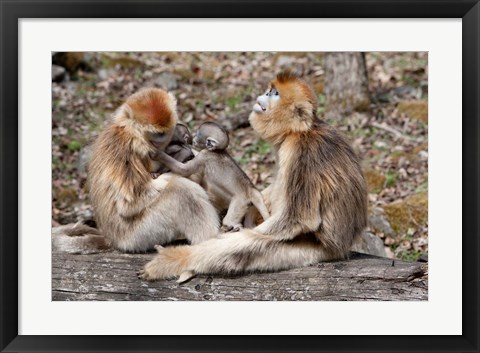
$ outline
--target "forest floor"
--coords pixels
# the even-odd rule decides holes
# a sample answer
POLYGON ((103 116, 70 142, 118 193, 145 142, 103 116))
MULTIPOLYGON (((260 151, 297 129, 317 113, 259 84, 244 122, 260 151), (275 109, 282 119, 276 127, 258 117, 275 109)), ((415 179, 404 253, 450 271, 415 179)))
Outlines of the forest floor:
POLYGON ((428 60, 426 52, 408 53, 366 53, 366 58, 372 104, 367 111, 324 116, 325 107, 323 53, 147 53, 68 53, 56 61, 70 70, 70 74, 52 85, 52 225, 82 221, 91 224, 93 215, 85 186, 86 176, 84 162, 88 145, 95 139, 105 122, 126 97, 143 86, 158 86, 172 91, 177 98, 180 121, 188 124, 192 131, 203 121, 214 120, 226 126, 230 131, 230 153, 261 191, 269 185, 274 163, 270 145, 258 137, 246 120, 257 96, 265 90, 268 83, 279 70, 286 68, 293 69, 313 85, 318 96, 320 117, 335 126, 345 134, 362 160, 362 164, 369 187, 370 231, 382 239, 388 256, 413 261, 428 253, 428 60))

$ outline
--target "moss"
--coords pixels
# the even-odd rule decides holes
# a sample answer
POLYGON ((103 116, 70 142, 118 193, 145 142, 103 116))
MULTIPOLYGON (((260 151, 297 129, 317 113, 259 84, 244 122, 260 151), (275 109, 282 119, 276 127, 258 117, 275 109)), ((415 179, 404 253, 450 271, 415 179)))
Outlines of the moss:
POLYGON ((70 74, 74 74, 82 64, 84 61, 84 52, 57 52, 52 58, 52 63, 64 67, 70 74))
POLYGON ((398 111, 405 114, 414 119, 422 121, 426 123, 428 122, 428 102, 424 100, 411 100, 409 101, 401 101, 398 106, 398 111))
POLYGON ((401 252, 396 256, 400 259, 406 261, 410 261, 414 262, 418 260, 422 255, 424 255, 425 254, 420 251, 416 250, 408 250, 401 252))
POLYGON ((55 197, 57 202, 57 205, 67 204, 71 204, 76 201, 78 200, 78 196, 74 188, 64 188, 60 190, 59 190, 55 193, 55 197))
POLYGON ((386 215, 394 231, 398 233, 405 232, 410 228, 417 228, 421 225, 427 224, 428 220, 428 192, 421 192, 403 200, 397 201, 383 206, 386 215))
POLYGON ((323 76, 316 78, 315 81, 313 83, 314 91, 318 94, 316 95, 324 94, 325 89, 325 85, 324 78, 323 76))
POLYGON ((377 171, 372 169, 368 169, 364 171, 364 175, 367 182, 368 186, 370 192, 376 193, 380 192, 383 188, 385 184, 386 179, 384 175, 377 171))
POLYGON ((141 61, 125 55, 113 54, 103 54, 102 57, 102 65, 107 68, 112 68, 118 65, 124 68, 137 68, 144 67, 144 63, 141 61))

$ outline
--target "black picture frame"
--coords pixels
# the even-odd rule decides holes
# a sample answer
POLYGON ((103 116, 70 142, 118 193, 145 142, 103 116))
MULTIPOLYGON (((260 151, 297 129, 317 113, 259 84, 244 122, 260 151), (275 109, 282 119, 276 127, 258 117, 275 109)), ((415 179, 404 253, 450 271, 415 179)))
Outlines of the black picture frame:
MULTIPOLYGON (((48 0, 28 1, 0 0, 2 36, 0 46, 1 53, 0 136, 0 249, 1 253, 0 330, 0 347, 2 352, 215 352, 375 352, 479 352, 479 260, 480 256, 478 224, 479 177, 478 173, 480 142, 479 126, 480 70, 480 5, 478 0, 315 0, 247 0, 243 1, 211 0, 148 0, 142 1, 128 0, 96 1, 82 0, 68 1, 48 0), (18 97, 18 19, 23 18, 219 18, 252 17, 260 18, 462 18, 462 62, 463 112, 462 119, 463 139, 462 144, 463 178, 462 263, 463 269, 462 320, 463 334, 459 336, 254 336, 247 338, 238 336, 18 336, 18 97)), ((361 318, 350 317, 345 320, 358 320, 361 324, 361 318)))

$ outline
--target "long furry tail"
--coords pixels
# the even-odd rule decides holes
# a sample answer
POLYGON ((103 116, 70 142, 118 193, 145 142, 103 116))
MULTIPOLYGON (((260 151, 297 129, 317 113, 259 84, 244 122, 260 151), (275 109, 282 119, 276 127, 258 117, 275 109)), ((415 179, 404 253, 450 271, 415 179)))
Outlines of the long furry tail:
POLYGON ((104 252, 110 250, 110 246, 104 236, 96 229, 80 223, 70 224, 52 228, 52 252, 57 253, 82 254, 91 254, 104 252))
POLYGON ((180 276, 180 281, 184 281, 197 274, 234 274, 255 271, 276 271, 306 266, 321 261, 334 259, 315 238, 313 234, 301 236, 292 241, 283 241, 246 229, 237 233, 227 233, 216 239, 212 239, 194 246, 181 246, 157 249, 159 253, 153 260, 146 264, 144 268, 140 273, 140 277, 150 281, 161 279, 174 278, 180 276))

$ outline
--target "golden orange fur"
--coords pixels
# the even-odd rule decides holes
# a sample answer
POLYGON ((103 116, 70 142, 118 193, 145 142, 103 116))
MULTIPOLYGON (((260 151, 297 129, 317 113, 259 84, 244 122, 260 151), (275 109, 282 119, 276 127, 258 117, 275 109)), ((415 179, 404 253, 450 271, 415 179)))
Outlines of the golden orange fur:
POLYGON ((124 251, 144 251, 158 244, 165 244, 180 236, 184 236, 194 243, 213 237, 218 233, 218 218, 203 189, 189 180, 167 173, 155 179, 151 179, 152 164, 149 155, 159 148, 164 149, 169 143, 177 122, 176 101, 172 95, 160 89, 150 88, 141 90, 129 97, 117 111, 98 137, 94 145, 88 171, 88 179, 91 203, 94 207, 97 223, 102 233, 114 247, 124 251), (156 136, 161 140, 156 140, 157 145, 153 144, 149 136, 156 136), (182 210, 183 214, 179 214, 178 210, 182 210))

